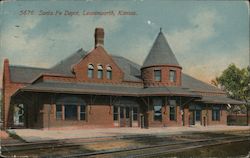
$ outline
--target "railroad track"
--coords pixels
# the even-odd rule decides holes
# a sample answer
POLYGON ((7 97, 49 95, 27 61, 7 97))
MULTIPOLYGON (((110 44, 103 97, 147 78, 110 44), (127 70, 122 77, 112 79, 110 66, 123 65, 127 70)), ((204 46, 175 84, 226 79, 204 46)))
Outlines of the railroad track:
MULTIPOLYGON (((79 147, 89 144, 93 143, 117 141, 117 139, 124 140, 133 138, 131 139, 138 141, 145 139, 151 139, 157 143, 157 145, 150 145, 133 148, 110 150, 94 152, 84 151, 77 151, 82 153, 76 154, 71 154, 64 157, 101 157, 105 156, 108 157, 112 155, 117 155, 114 157, 126 157, 126 154, 136 158, 136 154, 139 158, 141 154, 140 150, 144 152, 141 153, 147 153, 151 154, 156 152, 159 153, 169 151, 173 151, 177 149, 180 149, 184 147, 188 144, 193 144, 192 147, 199 147, 199 145, 206 144, 205 142, 209 142, 214 143, 217 141, 224 142, 228 140, 235 141, 239 140, 241 141, 250 139, 250 135, 244 136, 232 136, 220 137, 213 139, 209 138, 201 139, 197 140, 198 135, 203 133, 195 133, 191 134, 187 134, 183 137, 188 137, 189 139, 191 135, 191 141, 182 140, 178 142, 172 140, 168 138, 171 138, 175 136, 162 136, 156 137, 152 135, 144 135, 136 136, 132 135, 128 137, 122 137, 124 136, 116 137, 106 137, 93 139, 67 139, 59 141, 49 141, 30 143, 24 143, 8 145, 2 145, 2 152, 11 154, 12 153, 29 151, 45 149, 52 149, 56 150, 60 149, 61 150, 69 148, 73 150, 77 149, 79 147), (158 149, 162 150, 164 151, 158 151, 158 149), (196 140, 193 140, 192 137, 196 139, 196 140), (155 141, 155 137, 157 140, 155 141), (152 152, 146 152, 151 151, 152 152)), ((183 136, 181 134, 178 136, 183 136)))
MULTIPOLYGON (((33 142, 29 142, 13 144, 3 144, 1 145, 2 149, 2 153, 3 152, 9 151, 7 152, 23 151, 30 150, 39 149, 58 148, 79 146, 83 145, 88 144, 103 142, 108 142, 120 140, 132 139, 137 140, 144 139, 148 139, 151 137, 155 137, 154 135, 146 134, 142 134, 144 135, 139 135, 119 136, 109 137, 89 138, 77 138, 71 139, 53 140, 45 141, 33 142)), ((167 138, 172 136, 167 136, 161 135, 163 136, 157 136, 157 138, 161 138, 162 139, 167 138)), ((201 133, 194 133, 192 134, 187 134, 184 136, 189 136, 191 135, 193 136, 199 134, 201 133)), ((182 134, 175 135, 177 136, 180 135, 182 136, 182 134)))
POLYGON ((225 137, 209 139, 204 139, 200 140, 190 141, 175 143, 170 143, 157 145, 134 148, 118 150, 101 151, 97 152, 86 153, 74 154, 65 156, 62 158, 81 157, 94 157, 98 158, 113 157, 130 157, 128 158, 135 157, 150 157, 158 155, 176 152, 180 152, 185 150, 197 148, 207 146, 218 145, 228 143, 244 141, 250 141, 250 136, 232 136, 228 137, 225 137))

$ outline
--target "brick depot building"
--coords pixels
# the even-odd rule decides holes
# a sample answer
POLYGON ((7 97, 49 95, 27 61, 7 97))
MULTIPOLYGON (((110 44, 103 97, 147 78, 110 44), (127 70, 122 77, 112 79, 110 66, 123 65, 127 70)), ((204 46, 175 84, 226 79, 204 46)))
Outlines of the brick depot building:
POLYGON ((182 72, 182 69, 161 30, 142 66, 139 65, 123 57, 111 55, 104 49, 104 30, 101 28, 95 28, 95 42, 94 49, 87 53, 82 49, 48 69, 10 65, 8 59, 4 59, 3 84, 3 96, 2 117, 5 128, 48 128, 75 127, 79 128, 112 127, 158 127, 199 125, 205 126, 210 125, 227 125, 227 107, 231 105, 242 104, 241 102, 227 98, 225 92, 213 86, 196 79, 182 72))

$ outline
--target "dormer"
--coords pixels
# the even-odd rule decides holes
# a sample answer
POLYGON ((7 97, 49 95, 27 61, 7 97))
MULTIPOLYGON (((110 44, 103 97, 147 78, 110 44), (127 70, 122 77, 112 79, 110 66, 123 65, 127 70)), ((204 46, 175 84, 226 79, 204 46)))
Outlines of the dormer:
POLYGON ((97 28, 95 29, 94 38, 94 49, 92 50, 80 60, 80 62, 73 66, 73 71, 75 74, 77 81, 81 82, 85 82, 106 83, 121 83, 124 75, 123 72, 118 66, 112 58, 107 52, 104 48, 104 29, 102 28, 97 28))
POLYGON ((148 87, 169 86, 181 86, 181 74, 182 68, 179 64, 167 41, 161 29, 157 37, 154 42, 152 47, 146 59, 145 60, 141 69, 141 75, 143 80, 144 86, 144 87, 148 87))

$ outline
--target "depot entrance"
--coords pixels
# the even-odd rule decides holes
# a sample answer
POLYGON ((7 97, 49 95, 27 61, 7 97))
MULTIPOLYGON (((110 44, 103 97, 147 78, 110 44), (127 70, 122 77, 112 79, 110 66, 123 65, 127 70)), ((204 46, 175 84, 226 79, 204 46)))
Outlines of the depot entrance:
POLYGON ((131 115, 132 112, 130 107, 120 107, 120 127, 131 127, 132 120, 131 115))
POLYGON ((189 108, 190 118, 189 116, 189 121, 190 125, 201 125, 202 118, 201 117, 201 108, 202 110, 201 106, 197 105, 191 105, 189 108))

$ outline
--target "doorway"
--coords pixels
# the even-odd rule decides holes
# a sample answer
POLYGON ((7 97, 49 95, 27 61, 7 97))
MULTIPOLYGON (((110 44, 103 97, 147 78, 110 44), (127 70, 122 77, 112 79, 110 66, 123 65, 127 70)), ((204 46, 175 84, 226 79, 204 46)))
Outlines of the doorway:
POLYGON ((189 113, 190 113, 189 118, 189 124, 191 125, 195 125, 194 114, 194 110, 190 110, 189 113))
POLYGON ((201 110, 195 110, 195 124, 197 125, 201 125, 201 110))
POLYGON ((189 121, 190 125, 201 125, 201 110, 191 110, 189 111, 190 115, 190 119, 189 117, 190 123, 189 121))
POLYGON ((13 118, 14 126, 23 126, 24 124, 24 105, 22 104, 16 104, 18 105, 14 105, 13 112, 13 118))
POLYGON ((129 107, 120 107, 120 127, 131 127, 132 123, 131 116, 131 108, 129 107))

